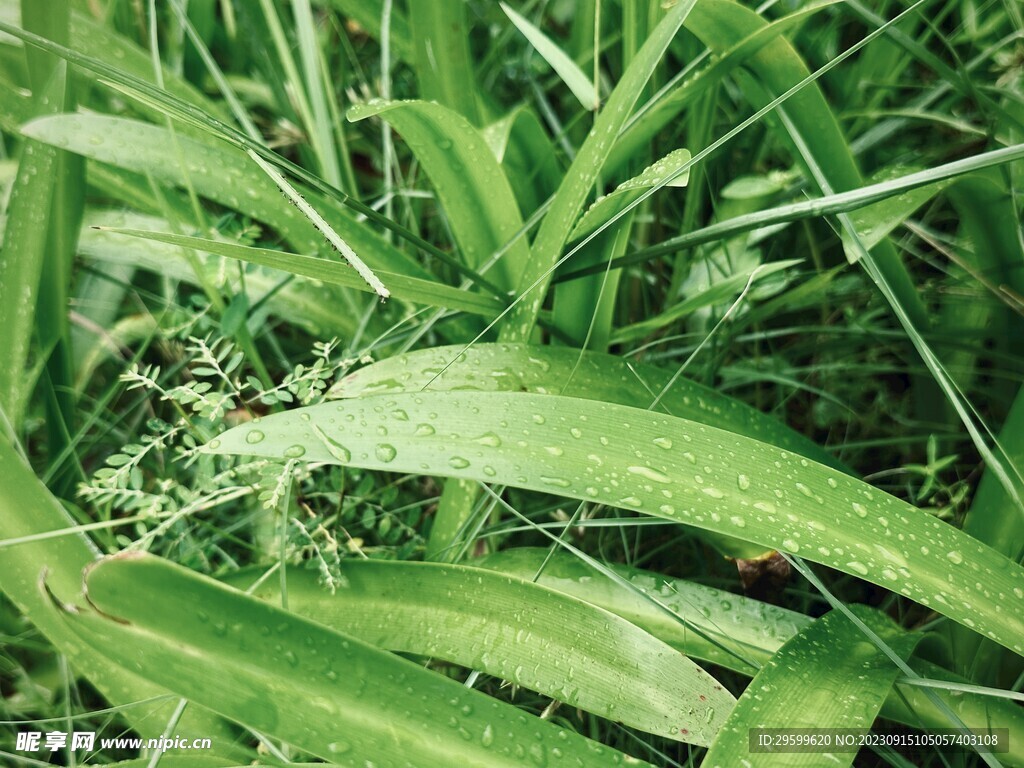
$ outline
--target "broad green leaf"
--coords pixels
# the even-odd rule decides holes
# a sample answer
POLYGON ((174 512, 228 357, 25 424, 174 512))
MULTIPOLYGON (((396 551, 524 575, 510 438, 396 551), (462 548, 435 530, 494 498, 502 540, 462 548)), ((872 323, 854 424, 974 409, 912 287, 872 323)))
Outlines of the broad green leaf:
POLYGON ((577 240, 581 239, 606 223, 636 201, 644 191, 669 179, 667 186, 674 187, 686 187, 689 175, 688 169, 678 175, 674 175, 682 168, 686 167, 692 157, 687 149, 677 149, 648 167, 639 175, 620 184, 613 192, 598 199, 583 215, 570 236, 569 240, 577 240))
POLYGON ((622 754, 523 713, 518 709, 355 638, 292 614, 154 556, 138 553, 126 553, 105 559, 89 570, 85 583, 92 610, 63 615, 65 625, 76 632, 85 646, 105 651, 115 644, 119 662, 197 703, 337 764, 362 767, 368 762, 384 765, 511 767, 558 757, 588 765, 621 765, 622 754), (396 704, 399 709, 401 727, 396 727, 396 704))
POLYGON ((564 51, 534 25, 504 3, 500 3, 502 9, 516 27, 559 76, 585 109, 594 111, 600 105, 600 99, 592 81, 564 51))
MULTIPOLYGON (((40 585, 40 579, 45 575, 48 590, 62 601, 72 601, 80 592, 82 571, 100 555, 85 534, 73 532, 76 523, 58 501, 36 477, 0 428, 0 545, 0 584, 4 593, 43 636, 60 652, 74 657, 73 669, 86 677, 112 704, 124 704, 166 695, 167 690, 112 661, 109 647, 96 649, 84 648, 79 639, 54 613, 40 585), (34 537, 69 529, 68 535, 45 538, 34 537)), ((225 722, 197 705, 187 709, 180 723, 181 728, 214 740, 216 751, 242 761, 248 760, 248 752, 234 745, 234 734, 225 722)), ((122 716, 146 738, 160 736, 173 708, 173 702, 161 702, 148 707, 126 707, 122 716)))
MULTIPOLYGON (((707 768, 731 768, 752 759, 755 753, 758 767, 789 766, 852 765, 856 751, 757 754, 750 750, 750 728, 870 728, 882 704, 900 673, 899 669, 842 611, 834 610, 797 634, 763 667, 744 692, 702 763, 707 768)), ((850 610, 901 657, 907 658, 923 635, 906 633, 877 611, 852 605, 850 610)))
MULTIPOLYGON (((346 562, 342 570, 346 582, 332 593, 318 583, 314 571, 289 571, 287 578, 288 610, 384 649, 443 659, 493 675, 626 725, 688 743, 709 744, 735 701, 714 679, 686 657, 617 615, 525 579, 466 566, 368 560, 346 562)), ((273 604, 280 601, 280 587, 273 578, 260 585, 253 594, 273 604)), ((231 575, 227 583, 244 590, 261 575, 257 573, 231 575)))
POLYGON ((532 256, 519 284, 520 294, 530 291, 521 302, 513 307, 501 332, 502 341, 519 342, 528 341, 551 279, 551 272, 558 260, 586 199, 606 162, 611 146, 642 90, 687 16, 696 4, 696 0, 681 0, 670 8, 633 59, 596 119, 594 126, 566 174, 545 217, 532 248, 532 256))
MULTIPOLYGON (((519 231, 523 224, 515 197, 502 169, 480 133, 461 115, 441 105, 413 100, 409 102, 373 102, 352 107, 348 112, 349 120, 356 121, 377 115, 398 131, 422 165, 434 186, 466 263, 475 269, 483 265, 519 231)), ((495 281, 506 290, 515 285, 522 270, 530 257, 530 249, 526 238, 519 238, 509 251, 491 270, 499 278, 495 281)))
MULTIPOLYGON (((570 554, 559 552, 549 559, 536 582, 601 607, 628 620, 685 654, 751 676, 788 640, 814 620, 802 614, 689 581, 666 577, 650 571, 619 565, 606 566, 636 589, 629 589, 570 554)), ((547 558, 547 550, 531 548, 513 548, 470 561, 471 565, 529 579, 533 578, 547 558)))
MULTIPOLYGON (((280 190, 249 158, 244 151, 219 143, 180 136, 173 140, 167 129, 135 121, 99 115, 69 114, 32 121, 21 129, 27 136, 117 167, 149 175, 161 182, 181 186, 188 182, 200 195, 271 225, 298 249, 313 251, 327 248, 325 240, 307 219, 282 198, 280 190), (168 152, 177 142, 185 166, 167 159, 178 155, 168 152)), ((307 198, 372 268, 388 271, 398 271, 418 277, 430 276, 427 272, 370 230, 346 214, 336 210, 318 195, 310 194, 307 198)))
MULTIPOLYGON (((515 344, 477 344, 465 350, 460 346, 438 347, 387 358, 349 374, 331 389, 328 396, 350 398, 425 390, 450 391, 532 392, 540 394, 558 394, 637 407, 649 406, 671 381, 673 372, 647 363, 633 362, 610 355, 556 347, 515 344)), ((820 463, 842 469, 842 465, 820 446, 769 416, 729 396, 684 377, 679 377, 663 395, 655 410, 713 426, 802 454, 820 463)))
MULTIPOLYGON (((629 587, 566 553, 556 553, 546 564, 537 582, 609 610, 642 628, 693 658, 706 660, 752 677, 786 642, 813 622, 807 616, 714 588, 644 570, 621 565, 605 565, 629 587)), ((1010 728, 1011 753, 1007 764, 1024 765, 1024 745, 1024 712, 1012 701, 976 694, 965 694, 954 689, 936 691, 944 705, 973 727, 1010 728)), ((938 709, 920 686, 899 684, 884 703, 881 716, 913 726, 942 729, 950 727, 947 713, 938 709)), ((472 565, 533 579, 549 554, 542 549, 519 548, 501 551, 473 561, 472 565)), ((913 667, 924 678, 964 683, 965 679, 926 661, 914 659, 913 667)))
MULTIPOLYGON (((374 291, 354 270, 342 263, 321 258, 174 234, 124 229, 111 229, 114 233, 193 249, 279 270, 325 283, 349 287, 368 292, 374 291)), ((381 278, 390 286, 392 295, 405 300, 490 316, 501 310, 501 304, 491 297, 460 290, 440 283, 379 271, 381 278)))
POLYGON ((323 461, 378 470, 457 477, 524 488, 634 510, 786 551, 886 587, 984 634, 1016 652, 1024 654, 1024 615, 1016 609, 1024 598, 1024 568, 931 515, 858 480, 775 447, 695 422, 629 407, 562 396, 511 392, 423 392, 335 401, 274 415, 227 431, 207 445, 208 452, 323 461))

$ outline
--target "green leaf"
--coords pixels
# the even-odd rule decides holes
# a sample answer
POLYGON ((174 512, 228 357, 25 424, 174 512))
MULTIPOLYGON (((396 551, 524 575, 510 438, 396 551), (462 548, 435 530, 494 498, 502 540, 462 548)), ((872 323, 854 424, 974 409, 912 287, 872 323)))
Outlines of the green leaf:
MULTIPOLYGON (((271 225, 297 248, 306 251, 326 249, 326 241, 311 223, 283 198, 279 189, 251 160, 244 151, 209 139, 199 140, 180 135, 173 139, 167 129, 127 119, 89 114, 66 114, 32 121, 21 129, 26 136, 128 170, 149 175, 162 182, 179 186, 191 185, 198 194, 271 225), (185 165, 168 161, 168 149, 176 143, 180 148, 185 165)), ((399 271, 425 278, 429 273, 352 217, 335 209, 317 194, 308 194, 307 199, 372 268, 388 271, 399 271)))
MULTIPOLYGON (((870 728, 882 704, 900 672, 883 651, 866 638, 861 630, 842 611, 834 610, 797 634, 762 669, 744 692, 702 764, 708 768, 730 768, 752 759, 750 732, 751 728, 870 728)), ((852 605, 850 610, 901 657, 908 657, 923 635, 906 633, 877 611, 852 605)), ((822 752, 757 754, 757 766, 851 766, 857 751, 822 752)))
MULTIPOLYGON (((697 583, 622 565, 604 565, 605 573, 569 554, 559 551, 548 561, 548 550, 521 548, 503 551, 472 561, 473 565, 532 579, 547 561, 537 582, 609 610, 642 628, 691 657, 706 660, 752 677, 784 644, 813 622, 808 616, 697 583)), ((918 659, 913 662, 914 669, 926 679, 954 681, 949 690, 934 689, 944 704, 972 727, 1010 728, 1011 747, 1024 737, 1024 712, 1012 701, 974 693, 964 693, 953 686, 967 681, 942 668, 918 659)), ((950 727, 947 711, 941 711, 919 686, 900 684, 889 695, 881 711, 883 717, 916 727, 942 729, 950 727)), ((1024 747, 1005 757, 1010 765, 1024 765, 1024 747)))
MULTIPOLYGON (((889 199, 868 205, 851 214, 851 220, 865 249, 870 250, 881 242, 917 210, 939 193, 952 184, 954 180, 945 180, 911 190, 889 199)), ((843 245, 848 261, 854 264, 860 257, 860 251, 852 244, 850 235, 845 230, 842 234, 843 245)), ((872 183, 880 183, 898 177, 899 171, 904 169, 891 168, 887 170, 882 178, 871 179, 872 183)))
POLYGON ((1024 616, 1013 608, 1024 598, 1024 569, 997 552, 918 509, 853 478, 771 446, 696 422, 628 407, 561 396, 516 393, 426 392, 338 401, 276 414, 226 432, 206 445, 209 452, 274 457, 296 457, 381 470, 465 478, 514 486, 633 510, 790 552, 886 587, 989 636, 1017 653, 1024 652, 1024 616), (559 453, 553 462, 547 447, 559 453))
MULTIPOLYGON (((447 660, 498 677, 632 727, 685 742, 708 745, 733 705, 733 699, 715 680, 686 657, 620 617, 576 599, 521 578, 465 566, 371 560, 346 562, 342 572, 347 583, 332 593, 318 583, 314 571, 289 571, 287 578, 288 610, 384 649, 447 660)), ((280 587, 271 579, 259 586, 253 594, 272 603, 280 601, 280 587)), ((228 583, 245 590, 261 573, 231 575, 228 583)))
MULTIPOLYGON (((233 295, 242 290, 237 269, 227 269, 222 257, 199 253, 191 260, 184 249, 153 240, 119 234, 118 230, 139 230, 148 233, 166 231, 173 227, 164 219, 124 211, 88 210, 79 241, 79 255, 106 273, 112 268, 137 267, 174 279, 201 286, 203 281, 216 286, 226 285, 228 294, 233 295), (197 263, 204 274, 196 276, 194 268, 197 263)), ((285 275, 278 271, 255 266, 245 272, 245 287, 253 305, 263 303, 267 310, 319 336, 328 336, 354 333, 358 321, 346 312, 338 312, 336 308, 341 299, 335 286, 308 281, 292 282, 282 288, 280 284, 285 275)), ((109 352, 109 346, 101 340, 101 346, 109 352)))
MULTIPOLYGON (((168 691, 112 661, 109 647, 97 649, 83 648, 78 637, 55 614, 39 583, 45 573, 47 589, 59 599, 69 602, 80 593, 82 571, 100 555, 84 533, 76 531, 76 523, 58 501, 37 478, 0 428, 0 584, 4 593, 30 622, 60 652, 74 657, 73 666, 76 672, 83 675, 113 704, 126 704, 165 695, 168 691)), ((179 726, 216 741, 215 750, 241 761, 248 760, 248 751, 234 746, 234 733, 222 719, 198 706, 186 710, 179 726)), ((173 706, 173 701, 148 707, 126 707, 122 715, 144 737, 159 737, 173 706)))
POLYGON ((589 194, 607 159, 611 146, 645 85, 687 16, 696 4, 696 0, 682 0, 671 7, 633 59, 595 121, 594 126, 566 174, 545 217, 532 248, 532 257, 519 285, 520 294, 530 291, 519 304, 514 305, 500 335, 503 341, 523 342, 528 340, 545 296, 552 270, 560 258, 562 249, 589 194))
POLYGON ((623 327, 614 332, 612 342, 617 344, 644 338, 681 319, 701 309, 731 301, 744 292, 747 286, 755 287, 763 280, 802 263, 800 260, 786 260, 754 266, 723 278, 713 283, 703 290, 678 302, 662 313, 628 326, 623 327))
POLYGON ((534 25, 504 3, 500 3, 502 9, 516 27, 559 76, 585 109, 594 111, 600 105, 600 99, 592 81, 566 53, 534 25))
POLYGON ((481 133, 494 155, 499 160, 507 178, 515 193, 521 213, 530 214, 538 208, 554 193, 562 179, 562 171, 551 141, 535 113, 525 105, 514 110, 503 118, 483 128, 481 133))
POLYGON ((660 184, 669 179, 667 186, 676 187, 685 187, 689 178, 688 164, 691 158, 690 152, 685 149, 677 149, 651 165, 639 175, 620 184, 613 192, 598 199, 583 215, 570 236, 569 240, 579 240, 600 227, 620 213, 637 200, 644 191, 660 184), (677 171, 684 167, 688 169, 677 175, 677 171))
POLYGON ((477 97, 479 90, 474 79, 474 63, 470 48, 470 28, 467 5, 461 0, 432 0, 432 2, 410 3, 408 7, 410 25, 418 31, 414 39, 414 65, 419 83, 419 94, 424 100, 437 102, 463 116, 473 124, 479 124, 477 97))
POLYGON ((818 462, 848 472, 833 456, 812 441, 773 418, 729 396, 681 376, 666 390, 674 374, 659 366, 627 360, 607 354, 556 347, 515 344, 477 344, 467 349, 457 346, 436 347, 387 358, 360 369, 340 380, 328 393, 331 398, 350 398, 426 390, 447 391, 531 392, 541 394, 557 394, 638 407, 651 404, 660 393, 665 390, 655 410, 713 426, 799 453, 818 462))
POLYGON ((57 150, 31 140, 24 145, 16 179, 11 195, 0 261, 0 354, 5 362, 0 368, 0 410, 6 413, 12 424, 20 424, 31 384, 25 374, 35 322, 35 312, 48 239, 48 223, 57 161, 57 150))
MULTIPOLYGON (((353 122, 377 115, 398 131, 422 165, 434 186, 466 263, 475 269, 484 264, 516 234, 523 224, 515 197, 502 169, 481 134, 461 115, 438 104, 411 100, 411 102, 377 102, 351 107, 347 118, 353 122)), ((519 238, 492 270, 499 278, 495 281, 506 290, 515 285, 530 256, 529 244, 525 238, 519 238)))
MULTIPOLYGON (((109 229, 110 232, 193 249, 280 270, 326 283, 354 288, 362 291, 375 292, 360 276, 346 264, 321 258, 173 234, 124 229, 109 229)), ((405 300, 490 316, 501 310, 501 304, 491 297, 460 290, 437 282, 379 271, 379 275, 390 286, 392 295, 405 300)))
POLYGON ((64 615, 64 622, 91 648, 107 651, 116 645, 120 662, 181 695, 255 729, 338 764, 361 767, 368 761, 386 765, 449 766, 520 766, 527 758, 537 762, 556 755, 588 765, 620 765, 623 755, 525 714, 520 710, 350 636, 289 613, 164 560, 140 553, 124 553, 102 561, 87 572, 86 589, 93 610, 64 615), (402 727, 396 727, 395 706, 400 702, 402 727))
POLYGON ((502 551, 469 562, 474 566, 491 569, 522 578, 533 578, 547 559, 537 583, 601 607, 634 623, 688 656, 710 662, 752 677, 783 644, 814 620, 801 614, 700 584, 622 565, 605 566, 636 590, 628 589, 571 554, 558 552, 548 560, 548 550, 521 547, 502 551))

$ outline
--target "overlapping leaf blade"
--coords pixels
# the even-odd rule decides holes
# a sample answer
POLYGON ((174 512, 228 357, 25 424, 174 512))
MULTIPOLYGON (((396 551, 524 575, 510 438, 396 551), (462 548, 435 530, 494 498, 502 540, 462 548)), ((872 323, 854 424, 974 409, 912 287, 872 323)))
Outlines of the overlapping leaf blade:
POLYGON ((85 581, 89 602, 95 610, 62 615, 63 620, 89 648, 107 649, 116 644, 119 661, 191 700, 340 765, 364 766, 368 763, 428 766, 521 766, 524 760, 545 761, 551 756, 595 766, 621 764, 622 755, 568 731, 525 716, 520 710, 356 639, 294 615, 156 557, 133 552, 105 559, 90 570, 85 581), (394 706, 401 701, 401 727, 396 726, 394 706))
MULTIPOLYGON (((563 702, 643 730, 690 743, 709 745, 734 701, 715 680, 686 657, 620 617, 524 578, 464 566, 382 561, 346 562, 343 572, 346 583, 331 593, 317 583, 317 575, 310 571, 289 572, 287 583, 289 610, 382 648, 452 661, 549 695, 563 702)), ((271 579, 261 584, 253 594, 274 604, 280 600, 280 587, 271 579)), ((234 574, 229 582, 244 589, 261 574, 234 574)))
POLYGON ((851 477, 769 445, 691 421, 613 404, 552 395, 479 392, 425 392, 331 402, 279 414, 230 430, 208 444, 209 452, 314 460, 384 470, 456 477, 505 484, 639 511, 796 554, 892 589, 984 634, 1018 653, 1024 652, 1024 617, 1016 608, 1024 598, 1024 568, 934 517, 851 477))

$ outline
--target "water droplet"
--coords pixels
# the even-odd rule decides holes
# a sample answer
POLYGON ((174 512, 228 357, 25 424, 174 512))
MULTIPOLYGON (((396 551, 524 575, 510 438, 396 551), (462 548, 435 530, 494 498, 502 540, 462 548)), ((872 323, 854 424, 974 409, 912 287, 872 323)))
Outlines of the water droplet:
POLYGON ((743 528, 746 524, 745 519, 739 516, 731 516, 730 521, 737 527, 743 528))
POLYGON ((556 487, 567 488, 572 484, 567 479, 559 477, 541 476, 540 479, 542 483, 556 487))
POLYGON ((947 553, 947 557, 952 563, 957 564, 961 564, 963 561, 963 555, 958 551, 954 550, 947 553))
POLYGON ((306 453, 306 449, 303 445, 295 444, 290 446, 283 451, 283 456, 286 458, 298 458, 302 456, 306 453))
POLYGON ((317 425, 313 425, 312 428, 314 432, 328 450, 332 457, 344 464, 348 464, 351 459, 351 454, 349 450, 330 437, 321 429, 317 425))
POLYGON ((630 466, 626 469, 631 473, 655 482, 662 483, 670 483, 671 479, 665 473, 646 466, 630 466))
POLYGON ((868 568, 864 564, 857 561, 851 561, 846 564, 850 570, 863 576, 868 574, 868 568))
POLYGON ((535 414, 531 417, 535 424, 541 425, 545 423, 546 421, 545 417, 539 414, 535 414))
POLYGON ((501 447, 501 439, 494 432, 488 432, 475 439, 475 442, 479 444, 491 447, 501 447))
POLYGON ((434 435, 436 431, 432 425, 423 423, 417 425, 415 432, 415 436, 427 436, 434 435))
POLYGON ((558 446, 546 446, 545 449, 550 455, 558 457, 562 456, 564 454, 564 450, 558 446))
POLYGON ((385 463, 388 463, 394 460, 397 454, 397 450, 393 445, 386 443, 381 443, 376 446, 375 451, 375 455, 378 460, 385 463))
POLYGON ((570 429, 570 433, 574 438, 578 439, 582 437, 582 433, 580 429, 574 427, 570 429))
POLYGON ((737 484, 740 490, 745 490, 749 489, 750 485, 750 480, 747 476, 743 474, 739 474, 737 478, 737 484))
POLYGON ((265 438, 265 434, 259 430, 253 429, 248 432, 245 439, 248 444, 256 444, 262 442, 265 438))
POLYGON ((866 508, 858 502, 853 502, 852 507, 854 511, 859 517, 864 518, 866 517, 868 513, 866 508))
POLYGON ((349 743, 341 741, 336 741, 328 744, 328 750, 335 754, 343 754, 349 752, 352 748, 349 743))
POLYGON ((448 463, 451 467, 457 469, 463 469, 469 466, 470 462, 466 459, 462 457, 458 456, 454 456, 449 459, 448 463))
POLYGON ((794 553, 799 552, 800 548, 799 543, 792 539, 786 539, 782 542, 784 548, 788 551, 794 553))
POLYGON ((705 494, 716 499, 720 499, 724 498, 725 494, 720 490, 714 487, 704 487, 700 490, 705 494))
POLYGON ((490 747, 493 742, 494 738, 493 727, 488 723, 485 727, 481 737, 481 744, 485 747, 490 747))

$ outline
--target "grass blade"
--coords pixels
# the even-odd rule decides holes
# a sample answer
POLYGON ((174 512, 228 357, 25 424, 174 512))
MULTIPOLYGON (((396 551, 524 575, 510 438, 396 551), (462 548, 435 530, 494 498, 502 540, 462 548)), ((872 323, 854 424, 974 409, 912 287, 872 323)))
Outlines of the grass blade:
POLYGON ((600 98, 594 87, 594 84, 573 60, 557 45, 534 25, 504 3, 500 3, 502 9, 516 27, 558 75, 578 100, 584 108, 591 111, 597 109, 600 103, 600 98))
MULTIPOLYGON (((515 197, 502 169, 479 132, 461 115, 441 105, 418 101, 378 102, 352 107, 348 113, 348 120, 357 121, 376 115, 399 132, 430 178, 467 265, 478 270, 521 229, 523 224, 515 197)), ((515 285, 530 256, 530 248, 526 238, 519 238, 492 270, 500 289, 506 291, 515 285)))
MULTIPOLYGON (((363 278, 341 263, 320 258, 174 234, 125 229, 110 228, 105 231, 192 249, 276 269, 326 283, 363 290, 376 291, 363 278)), ((502 305, 496 300, 489 297, 460 290, 440 283, 383 272, 397 298, 431 306, 440 306, 490 317, 500 311, 502 305)))
POLYGON ((418 766, 519 766, 528 755, 560 754, 588 765, 620 765, 622 754, 600 747, 575 734, 524 715, 520 710, 349 636, 294 615, 156 557, 135 553, 106 559, 88 571, 86 582, 88 600, 95 610, 63 615, 64 622, 89 646, 104 649, 117 642, 120 660, 193 700, 312 753, 343 765, 412 763, 418 766), (395 727, 394 702, 405 702, 401 728, 395 727))
POLYGON ((1014 608, 1024 597, 1024 569, 990 548, 904 502, 851 477, 748 438, 686 420, 617 405, 551 395, 475 392, 425 393, 391 395, 382 409, 379 397, 336 401, 263 418, 259 423, 231 429, 207 445, 209 452, 282 458, 295 457, 389 471, 422 473, 510 485, 643 512, 795 554, 892 589, 988 636, 1017 653, 1024 652, 1024 617, 1014 608), (381 436, 360 426, 361 421, 387 429, 389 450, 380 450, 381 436), (556 464, 545 459, 545 445, 562 451, 556 464))
MULTIPOLYGON (((288 573, 288 606, 291 611, 385 649, 447 660, 499 677, 624 724, 676 740, 705 745, 711 742, 734 701, 711 676, 673 649, 618 616, 531 582, 527 575, 518 578, 466 566, 375 561, 346 562, 343 573, 347 583, 330 594, 311 570, 288 573)), ((281 600, 278 585, 268 580, 252 594, 273 604, 281 600)), ((261 574, 234 574, 228 582, 242 590, 261 574)))
POLYGON ((671 7, 634 58, 597 118, 594 126, 566 174, 539 231, 532 250, 533 256, 520 282, 519 290, 523 299, 512 308, 501 333, 502 341, 527 342, 545 295, 552 268, 556 263, 586 199, 605 163, 612 144, 638 97, 670 43, 695 5, 697 0, 682 0, 671 7))
MULTIPOLYGON (((739 765, 751 757, 750 728, 869 728, 900 672, 877 647, 866 641, 860 630, 842 613, 834 611, 804 629, 785 645, 757 675, 743 694, 702 764, 709 768, 739 765)), ((922 636, 903 632, 889 620, 875 611, 855 606, 850 609, 902 656, 908 657, 922 636)), ((841 767, 853 764, 857 751, 840 752, 795 754, 783 753, 757 755, 757 766, 835 765, 841 767)))

